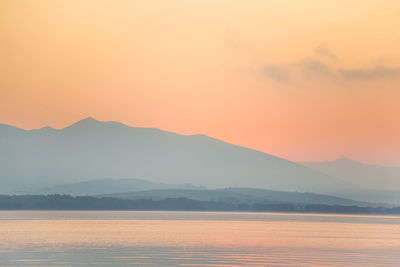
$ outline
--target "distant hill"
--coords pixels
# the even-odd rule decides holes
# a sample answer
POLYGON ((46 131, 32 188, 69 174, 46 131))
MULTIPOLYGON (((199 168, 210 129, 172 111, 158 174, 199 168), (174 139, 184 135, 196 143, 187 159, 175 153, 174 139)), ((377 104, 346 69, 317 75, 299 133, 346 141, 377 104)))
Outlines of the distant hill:
POLYGON ((335 177, 339 178, 347 182, 357 185, 372 189, 385 190, 400 190, 400 167, 393 167, 377 165, 367 164, 355 161, 345 157, 342 157, 334 161, 324 162, 302 162, 301 164, 305 166, 335 177))
POLYGON ((45 187, 111 177, 115 179, 136 178, 143 178, 157 183, 202 185, 213 188, 224 187, 249 187, 278 190, 329 193, 348 191, 355 186, 336 178, 293 162, 258 151, 234 145, 203 135, 183 135, 152 128, 135 128, 116 122, 101 122, 91 118, 87 118, 61 130, 46 127, 38 130, 24 130, 6 125, 0 125, 0 193, 14 193, 30 191, 45 187))
POLYGON ((204 187, 189 185, 191 184, 176 185, 172 184, 154 183, 146 180, 138 179, 95 179, 97 180, 92 180, 75 183, 54 186, 40 189, 33 193, 48 194, 55 194, 80 195, 90 195, 107 194, 124 192, 129 191, 142 191, 146 190, 169 189, 205 189, 204 187))
POLYGON ((331 205, 346 205, 369 206, 375 206, 375 204, 364 202, 356 201, 349 199, 312 193, 288 192, 247 188, 225 188, 227 189, 205 190, 171 189, 133 192, 114 194, 102 195, 102 197, 111 197, 123 199, 134 200, 142 199, 161 200, 172 198, 186 198, 201 201, 212 201, 234 203, 255 203, 259 202, 280 203, 322 204, 331 205))
POLYGON ((163 210, 196 211, 225 211, 280 212, 286 212, 327 213, 359 214, 400 214, 400 207, 364 207, 353 205, 300 204, 296 203, 276 203, 265 201, 250 203, 240 203, 221 201, 208 201, 194 200, 186 198, 169 198, 161 200, 143 199, 130 200, 107 197, 101 197, 78 196, 74 197, 66 195, 0 195, 0 210, 108 210, 163 210))
POLYGON ((377 190, 372 189, 368 190, 361 190, 349 192, 338 193, 337 195, 342 197, 354 199, 355 200, 372 202, 377 203, 384 203, 396 206, 400 206, 400 191, 388 190, 377 190))
POLYGON ((362 190, 356 190, 338 194, 345 197, 350 197, 354 199, 365 200, 376 202, 383 202, 395 204, 400 204, 400 167, 385 166, 368 164, 355 161, 345 157, 342 157, 334 161, 324 162, 302 162, 301 164, 305 166, 324 173, 328 175, 333 176, 344 181, 365 188, 362 190))

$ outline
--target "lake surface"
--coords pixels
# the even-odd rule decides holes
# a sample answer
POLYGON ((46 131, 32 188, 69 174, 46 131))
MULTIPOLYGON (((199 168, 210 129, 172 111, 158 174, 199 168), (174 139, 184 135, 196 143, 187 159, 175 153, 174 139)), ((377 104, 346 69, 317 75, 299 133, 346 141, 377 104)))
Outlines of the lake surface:
POLYGON ((266 213, 207 212, 128 211, 0 211, 0 266, 286 266, 290 265, 301 266, 400 266, 400 216, 373 216, 339 215, 266 213))

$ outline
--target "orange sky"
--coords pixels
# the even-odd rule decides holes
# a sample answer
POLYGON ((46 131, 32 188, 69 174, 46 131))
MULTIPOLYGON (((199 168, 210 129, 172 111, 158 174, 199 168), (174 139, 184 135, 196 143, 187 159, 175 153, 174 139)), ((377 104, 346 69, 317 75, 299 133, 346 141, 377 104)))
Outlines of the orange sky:
POLYGON ((330 160, 343 155, 367 162, 400 165, 400 1, 360 0, 326 1, 314 0, 245 1, 203 0, 160 1, 98 0, 71 1, 49 0, 0 0, 0 122, 28 129, 49 125, 60 128, 88 116, 103 120, 113 120, 140 127, 155 127, 184 134, 201 133, 293 160, 330 160))

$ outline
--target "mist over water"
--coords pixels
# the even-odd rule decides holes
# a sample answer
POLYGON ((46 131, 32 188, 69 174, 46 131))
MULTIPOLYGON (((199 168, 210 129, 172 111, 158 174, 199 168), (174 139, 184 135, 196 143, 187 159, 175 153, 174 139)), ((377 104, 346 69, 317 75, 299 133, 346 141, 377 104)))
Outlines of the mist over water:
POLYGON ((0 266, 7 266, 143 266, 267 266, 283 266, 287 265, 306 266, 398 266, 400 262, 400 217, 396 216, 325 215, 315 214, 251 213, 217 212, 158 212, 128 211, 0 211, 0 266))

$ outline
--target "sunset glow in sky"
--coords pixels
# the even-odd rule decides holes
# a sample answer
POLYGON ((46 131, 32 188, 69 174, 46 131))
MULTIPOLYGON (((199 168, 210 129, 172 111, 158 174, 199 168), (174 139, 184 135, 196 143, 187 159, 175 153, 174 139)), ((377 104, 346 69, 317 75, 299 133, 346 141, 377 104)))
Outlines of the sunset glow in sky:
POLYGON ((400 1, 362 0, 324 1, 318 0, 234 1, 230 0, 170 1, 86 0, 80 1, 40 0, 0 0, 0 122, 27 129, 49 126, 61 128, 88 116, 105 121, 112 120, 138 127, 153 127, 184 134, 202 133, 230 142, 296 161, 316 161, 331 160, 343 155, 361 161, 400 166, 400 1))

